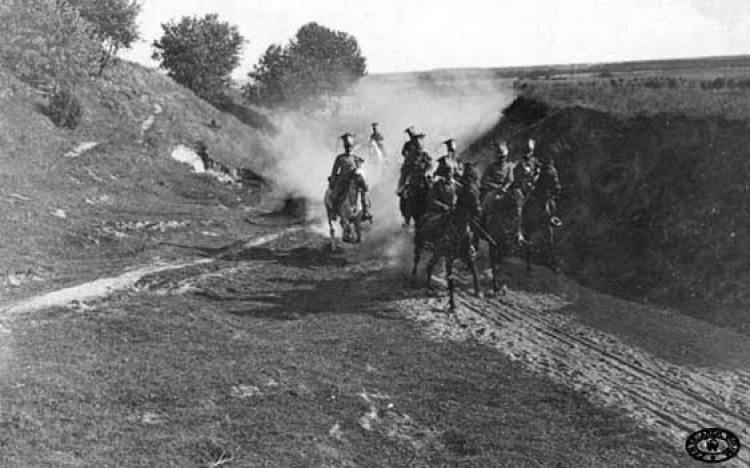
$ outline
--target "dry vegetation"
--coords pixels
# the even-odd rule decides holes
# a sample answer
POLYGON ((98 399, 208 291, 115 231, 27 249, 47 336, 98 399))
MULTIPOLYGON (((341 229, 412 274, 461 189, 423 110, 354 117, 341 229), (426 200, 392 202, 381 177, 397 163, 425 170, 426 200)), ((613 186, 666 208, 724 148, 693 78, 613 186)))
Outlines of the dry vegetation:
POLYGON ((597 77, 559 77, 555 79, 521 80, 514 83, 514 89, 517 94, 537 99, 559 107, 582 106, 623 116, 650 115, 665 113, 678 114, 694 117, 718 117, 732 119, 743 119, 750 118, 750 77, 738 76, 707 78, 692 76, 641 76, 615 75, 604 73, 597 77))

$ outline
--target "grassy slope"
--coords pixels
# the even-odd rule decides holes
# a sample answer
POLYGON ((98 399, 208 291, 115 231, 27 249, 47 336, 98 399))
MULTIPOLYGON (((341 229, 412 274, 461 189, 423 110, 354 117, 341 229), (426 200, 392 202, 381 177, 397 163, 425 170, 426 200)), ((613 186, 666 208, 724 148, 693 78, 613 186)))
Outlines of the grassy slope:
MULTIPOLYGON (((104 78, 85 83, 77 91, 85 107, 83 123, 74 132, 56 128, 43 113, 45 98, 7 75, 1 74, 3 112, 0 116, 0 215, 5 221, 0 228, 0 236, 6 240, 0 247, 5 275, 28 271, 49 281, 64 282, 71 273, 80 278, 83 272, 69 265, 81 256, 104 257, 140 256, 150 245, 150 240, 138 235, 121 240, 102 234, 98 229, 106 222, 141 220, 192 220, 198 222, 223 205, 233 206, 252 195, 243 190, 224 186, 207 176, 190 174, 187 167, 170 159, 171 148, 178 144, 192 145, 197 138, 205 141, 213 158, 226 164, 262 170, 267 152, 260 134, 231 116, 218 111, 166 77, 134 64, 123 62, 106 73, 104 78), (81 142, 100 142, 99 146, 75 159, 63 156, 81 142), (149 130, 142 135, 143 123, 155 113, 158 104, 162 109, 149 130), (216 119, 221 126, 219 130, 209 128, 210 119, 216 119), (63 219, 51 214, 62 209, 68 216, 63 219)), ((5 290, 5 295, 13 294, 16 290, 5 290)), ((228 223, 237 216, 227 216, 228 223)))

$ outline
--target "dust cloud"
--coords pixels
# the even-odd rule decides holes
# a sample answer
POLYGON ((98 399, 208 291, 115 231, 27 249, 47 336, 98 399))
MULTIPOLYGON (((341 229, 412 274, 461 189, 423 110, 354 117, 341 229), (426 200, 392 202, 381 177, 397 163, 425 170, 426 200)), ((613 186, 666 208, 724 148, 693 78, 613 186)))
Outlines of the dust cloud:
MULTIPOLYGON (((315 114, 288 112, 270 117, 280 133, 271 143, 275 161, 272 177, 282 193, 306 198, 310 201, 308 217, 322 234, 328 235, 328 225, 322 200, 335 157, 344 150, 339 136, 348 131, 355 135, 354 153, 365 158, 364 174, 371 188, 370 195, 374 223, 365 225, 365 242, 388 257, 399 258, 408 244, 396 241, 394 234, 401 229, 402 222, 395 193, 402 158, 400 152, 407 137, 404 129, 413 125, 417 131, 425 133, 425 149, 435 161, 446 153, 443 141, 449 138, 456 139, 459 154, 474 139, 497 123, 502 109, 513 99, 510 82, 486 76, 461 76, 459 72, 427 80, 417 74, 367 76, 347 95, 331 102, 326 111, 315 114), (379 123, 379 130, 385 139, 385 153, 382 165, 370 158, 369 137, 373 122, 379 123)), ((341 227, 336 223, 337 237, 341 227)))

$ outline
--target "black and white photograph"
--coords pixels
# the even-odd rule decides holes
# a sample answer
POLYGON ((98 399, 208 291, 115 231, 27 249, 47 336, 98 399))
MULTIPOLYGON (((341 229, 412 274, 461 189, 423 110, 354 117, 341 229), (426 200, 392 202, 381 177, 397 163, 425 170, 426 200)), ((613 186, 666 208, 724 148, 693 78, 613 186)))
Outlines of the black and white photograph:
POLYGON ((577 468, 750 466, 750 68, 750 3, 740 0, 0 0, 0 468, 577 468))

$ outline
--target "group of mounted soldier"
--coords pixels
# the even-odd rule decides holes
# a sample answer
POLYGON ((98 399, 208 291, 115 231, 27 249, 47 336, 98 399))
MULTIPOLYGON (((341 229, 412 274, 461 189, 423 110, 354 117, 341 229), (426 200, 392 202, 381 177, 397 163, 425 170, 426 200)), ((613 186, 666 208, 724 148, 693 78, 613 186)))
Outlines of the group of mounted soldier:
MULTIPOLYGON (((540 218, 550 230, 561 225, 556 215, 556 204, 561 188, 551 149, 533 139, 520 143, 497 140, 493 143, 494 158, 480 178, 476 167, 470 162, 459 163, 454 139, 445 140, 446 154, 439 158, 432 174, 433 162, 424 145, 425 134, 408 127, 406 131, 408 138, 401 151, 403 158, 396 190, 407 227, 413 219, 415 224, 415 274, 422 247, 431 247, 435 255, 427 267, 429 280, 432 268, 439 258, 446 258, 446 270, 450 271, 449 263, 460 257, 472 270, 476 279, 473 260, 482 239, 489 243, 494 273, 499 259, 510 244, 522 245, 526 242, 523 223, 525 210, 538 209, 544 212, 540 218)), ((347 133, 341 137, 344 143, 344 152, 337 156, 329 179, 333 206, 342 201, 352 183, 361 190, 361 220, 371 220, 367 185, 359 170, 365 160, 353 154, 353 135, 347 133)), ((384 138, 374 123, 369 143, 382 153, 384 138)), ((497 290, 497 282, 493 274, 493 285, 497 290)))

